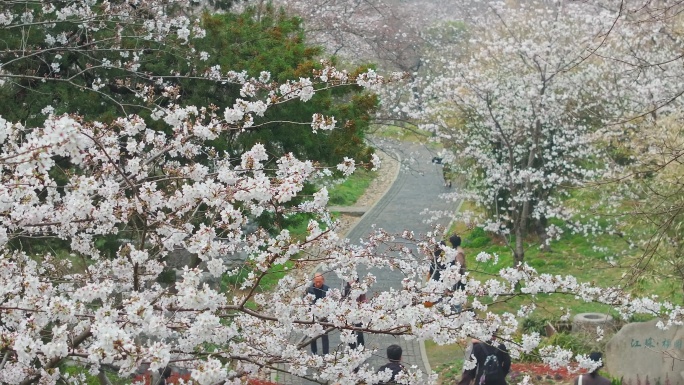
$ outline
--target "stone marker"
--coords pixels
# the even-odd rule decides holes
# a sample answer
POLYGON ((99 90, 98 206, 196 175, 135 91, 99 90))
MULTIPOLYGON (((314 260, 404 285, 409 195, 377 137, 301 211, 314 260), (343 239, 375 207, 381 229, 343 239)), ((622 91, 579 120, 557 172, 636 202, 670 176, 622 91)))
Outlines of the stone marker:
POLYGON ((193 268, 198 266, 201 261, 197 255, 190 252, 183 248, 178 247, 173 250, 169 252, 166 258, 167 266, 172 269, 178 269, 182 270, 186 266, 193 268))
POLYGON ((630 323, 622 327, 620 331, 611 338, 606 347, 605 368, 612 377, 623 378, 623 385, 637 385, 637 377, 643 385, 647 376, 650 384, 664 384, 677 385, 684 385, 684 327, 672 327, 667 330, 662 330, 656 327, 657 320, 647 322, 637 323, 630 323))

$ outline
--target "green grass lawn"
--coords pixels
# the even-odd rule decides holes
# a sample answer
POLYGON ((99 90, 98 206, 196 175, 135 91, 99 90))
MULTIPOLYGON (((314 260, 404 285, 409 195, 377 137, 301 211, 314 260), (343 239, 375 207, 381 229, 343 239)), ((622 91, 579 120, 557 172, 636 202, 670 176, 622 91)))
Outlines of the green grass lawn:
POLYGON ((329 202, 330 205, 343 206, 351 206, 360 198, 369 186, 372 180, 378 175, 377 172, 361 169, 356 171, 342 182, 337 184, 332 185, 332 187, 328 188, 329 202))
MULTIPOLYGON (((643 275, 637 280, 630 282, 627 278, 632 271, 634 261, 641 257, 641 250, 631 249, 623 236, 606 234, 591 235, 575 234, 566 229, 560 239, 552 242, 549 249, 545 250, 540 247, 539 240, 532 236, 525 242, 525 262, 539 273, 564 276, 573 275, 580 282, 590 283, 603 287, 621 287, 636 296, 658 295, 675 303, 683 303, 684 299, 680 282, 675 280, 661 279, 654 275, 643 275)), ((461 235, 468 262, 468 270, 471 277, 478 280, 495 279, 500 268, 513 266, 513 253, 505 239, 486 233, 480 228, 468 229, 461 223, 455 223, 449 232, 461 235), (498 255, 498 263, 489 262, 479 263, 474 258, 481 252, 498 255)), ((569 308, 575 313, 594 311, 607 312, 609 307, 602 305, 582 302, 572 296, 554 295, 537 296, 539 306, 552 312, 549 316, 553 317, 569 308)), ((509 301, 495 306, 496 311, 512 311, 523 301, 530 300, 520 298, 509 301)), ((471 204, 467 203, 463 205, 463 210, 472 210, 476 208, 471 204)))
POLYGON ((394 139, 406 142, 421 143, 427 142, 433 135, 429 132, 413 126, 402 127, 393 125, 377 125, 371 133, 374 136, 384 138, 394 139))

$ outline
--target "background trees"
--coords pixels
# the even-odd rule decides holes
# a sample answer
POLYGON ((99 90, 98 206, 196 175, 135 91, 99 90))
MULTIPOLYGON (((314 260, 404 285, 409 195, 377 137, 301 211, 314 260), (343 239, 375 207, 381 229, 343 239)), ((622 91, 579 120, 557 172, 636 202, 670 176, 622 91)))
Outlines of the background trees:
MULTIPOLYGON (((257 143, 263 143, 268 153, 275 157, 289 152, 303 158, 311 158, 328 165, 338 164, 345 156, 367 161, 371 158, 363 140, 369 119, 378 104, 374 95, 361 93, 359 88, 347 87, 343 89, 322 89, 313 96, 309 104, 292 107, 288 105, 275 106, 262 118, 255 119, 254 124, 258 129, 237 133, 225 138, 225 149, 232 154, 239 154, 257 143), (324 130, 312 132, 310 122, 313 113, 334 117, 340 124, 340 130, 324 130)), ((206 27, 207 37, 195 46, 196 50, 207 54, 208 58, 202 65, 209 67, 218 66, 222 68, 242 68, 248 76, 259 77, 264 70, 271 74, 270 81, 281 83, 291 79, 309 76, 313 70, 322 68, 320 58, 323 53, 321 49, 306 43, 299 18, 288 16, 270 6, 260 9, 248 8, 240 14, 204 15, 202 25, 206 27)), ((234 85, 209 83, 203 87, 193 80, 184 81, 184 98, 191 104, 228 104, 240 96, 240 89, 234 85)))
POLYGON ((310 2, 298 1, 277 1, 273 4, 284 6, 289 12, 299 15, 303 18, 308 38, 314 43, 325 47, 328 52, 357 63, 377 62, 391 69, 412 72, 420 67, 420 28, 414 22, 420 15, 410 15, 411 4, 400 4, 396 2, 335 0, 310 2))
MULTIPOLYGON (((679 107, 666 103, 679 92, 676 86, 662 84, 662 75, 635 63, 668 63, 664 58, 673 53, 673 48, 649 31, 655 24, 646 26, 633 22, 631 13, 616 7, 592 7, 585 4, 535 2, 516 5, 492 2, 482 14, 466 24, 467 42, 458 41, 459 55, 456 63, 440 62, 438 67, 439 75, 418 80, 417 87, 423 89, 422 98, 407 104, 425 124, 451 146, 470 189, 460 196, 473 199, 485 208, 487 215, 482 224, 486 229, 506 238, 518 262, 523 260, 526 240, 530 230, 540 236, 542 246, 565 231, 593 232, 608 225, 598 225, 596 218, 580 220, 579 211, 563 203, 569 190, 607 176, 626 165, 618 160, 617 141, 625 141, 625 133, 643 129, 634 119, 658 106, 664 115, 679 107), (637 41, 643 49, 637 50, 631 41, 637 41)), ((681 78, 679 71, 667 64, 660 68, 673 78, 681 78)))
POLYGON ((660 280, 673 282, 673 287, 678 282, 681 293, 684 276, 681 257, 683 244, 682 221, 682 177, 683 131, 679 112, 662 116, 655 121, 642 125, 640 130, 631 134, 630 139, 620 150, 632 155, 630 163, 619 177, 603 188, 621 197, 619 205, 599 210, 599 214, 611 218, 619 218, 621 222, 620 230, 628 236, 628 245, 641 251, 638 257, 633 263, 628 282, 634 284, 644 281, 660 280))

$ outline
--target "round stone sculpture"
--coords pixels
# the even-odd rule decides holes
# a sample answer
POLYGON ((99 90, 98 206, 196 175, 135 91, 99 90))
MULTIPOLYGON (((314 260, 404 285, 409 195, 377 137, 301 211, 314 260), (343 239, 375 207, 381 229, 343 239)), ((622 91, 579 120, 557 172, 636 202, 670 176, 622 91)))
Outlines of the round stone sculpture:
POLYGON ((601 327, 605 331, 612 331, 615 325, 614 319, 610 315, 601 313, 580 313, 573 318, 572 327, 572 333, 585 333, 593 336, 597 336, 597 327, 601 327))

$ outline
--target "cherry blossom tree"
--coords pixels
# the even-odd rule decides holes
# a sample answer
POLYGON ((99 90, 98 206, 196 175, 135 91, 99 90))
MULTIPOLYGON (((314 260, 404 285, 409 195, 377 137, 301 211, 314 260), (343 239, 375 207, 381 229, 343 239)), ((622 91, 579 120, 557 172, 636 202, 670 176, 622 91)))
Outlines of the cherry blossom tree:
MULTIPOLYGON (((449 291, 462 277, 457 266, 450 266, 437 281, 424 282, 440 228, 429 234, 390 234, 378 229, 358 245, 339 238, 326 207, 327 189, 304 195, 304 184, 329 171, 317 163, 286 154, 271 162, 263 144, 256 144, 236 157, 216 149, 214 140, 227 132, 257 129, 253 122, 277 106, 308 103, 317 91, 329 87, 376 87, 398 78, 384 78, 372 71, 351 74, 326 65, 312 70, 310 76, 274 83, 267 72, 256 77, 218 67, 192 76, 238 86, 243 96, 230 105, 176 104, 175 89, 165 84, 165 75, 135 72, 135 59, 130 63, 103 63, 141 77, 149 87, 162 86, 164 102, 153 106, 155 121, 149 121, 136 114, 122 113, 109 122, 87 118, 75 111, 45 111, 43 118, 16 122, 0 116, 0 355, 0 382, 11 384, 84 384, 84 375, 68 375, 59 368, 67 358, 99 374, 105 365, 116 368, 123 378, 145 364, 153 371, 171 365, 186 367, 197 384, 239 384, 266 371, 284 371, 316 381, 349 384, 387 380, 362 362, 375 352, 368 348, 350 349, 345 343, 355 341, 354 330, 452 343, 468 336, 486 340, 495 334, 508 342, 514 358, 538 347, 538 334, 516 339, 518 320, 534 311, 534 297, 539 293, 554 293, 612 305, 626 318, 638 312, 661 316, 663 327, 682 321, 684 310, 675 304, 631 297, 616 288, 601 288, 579 282, 573 277, 541 274, 525 264, 501 269, 497 278, 482 282, 468 278, 465 291, 449 291), (315 264, 348 282, 360 278, 351 288, 350 299, 373 289, 377 277, 359 272, 371 268, 399 270, 403 275, 400 288, 378 292, 365 303, 345 300, 336 288, 314 305, 301 295, 308 280, 299 274, 315 264), (293 237, 287 228, 247 230, 249 220, 265 213, 293 214, 303 212, 313 215, 304 238, 293 237), (169 252, 183 247, 203 260, 206 270, 186 267, 174 286, 157 282, 166 267, 169 252), (222 257, 244 252, 250 273, 239 286, 222 292, 202 282, 201 275, 236 276, 239 270, 228 266, 222 257), (339 329, 343 345, 338 355, 312 356, 305 351, 309 341, 325 332, 339 329), (516 296, 530 299, 516 314, 490 312, 489 304, 516 296), (29 252, 25 244, 59 238, 65 246, 50 252, 29 252), (102 252, 97 243, 104 236, 126 234, 113 256, 102 252), (271 291, 259 291, 261 281, 275 272, 286 272, 271 291), (453 305, 462 305, 468 297, 468 311, 452 313, 453 305), (442 298, 438 306, 423 306, 442 298)), ((2 8, 3 26, 20 30, 43 25, 46 36, 64 36, 50 30, 65 19, 80 33, 65 34, 65 51, 76 50, 68 36, 84 36, 78 44, 90 44, 89 33, 104 25, 128 25, 150 30, 140 36, 140 45, 162 43, 168 38, 184 40, 194 21, 184 16, 187 3, 146 1, 115 3, 73 2, 55 10, 49 1, 9 3, 25 10, 17 14, 15 7, 2 8)), ((539 352, 547 362, 563 366, 573 359, 590 368, 589 358, 550 346, 539 352)), ((54 72, 30 75, 3 65, 3 78, 10 82, 23 78, 59 82, 54 72)), ((316 113, 308 123, 313 131, 336 129, 335 117, 316 113)), ((435 376, 410 369, 404 381, 411 384, 431 383, 435 376)), ((347 176, 360 164, 347 158, 334 168, 347 176)), ((445 262, 454 261, 456 251, 445 247, 445 262)), ((484 254, 477 257, 483 263, 490 257, 484 254)), ((199 25, 192 34, 204 35, 199 25)))
POLYGON ((609 142, 610 149, 617 155, 616 159, 624 166, 621 173, 599 187, 623 199, 614 199, 612 205, 604 205, 597 214, 619 220, 621 232, 628 241, 627 246, 642 251, 634 262, 628 282, 656 279, 670 280, 673 293, 681 293, 684 277, 679 256, 682 249, 681 224, 682 203, 680 197, 682 171, 681 167, 682 145, 681 116, 682 72, 681 43, 677 37, 681 34, 681 4, 654 1, 645 3, 627 2, 621 4, 621 13, 625 14, 625 22, 634 30, 630 38, 620 42, 629 47, 620 57, 610 56, 610 58, 621 62, 631 75, 631 82, 638 86, 627 99, 630 110, 618 123, 623 129, 621 136, 613 136, 609 142))
POLYGON ((636 67, 629 55, 646 55, 652 62, 667 63, 659 59, 671 54, 671 49, 658 51, 665 45, 646 44, 647 49, 635 50, 635 46, 655 37, 646 30, 656 28, 658 24, 636 25, 619 8, 591 7, 586 4, 535 2, 514 6, 491 2, 486 13, 467 27, 468 42, 461 51, 468 53, 452 64, 445 57, 441 75, 419 80, 425 84, 424 96, 413 105, 414 115, 451 145, 460 160, 460 168, 471 189, 454 197, 472 198, 486 209, 488 216, 482 225, 488 230, 501 235, 508 240, 517 262, 523 261, 529 228, 541 235, 543 245, 564 231, 550 220, 558 219, 578 231, 596 230, 597 222, 583 223, 577 221, 577 211, 563 204, 564 193, 568 187, 579 186, 607 175, 615 165, 609 143, 619 140, 630 127, 627 121, 657 106, 664 112, 675 107, 664 104, 679 92, 675 86, 663 83, 662 74, 636 67))

